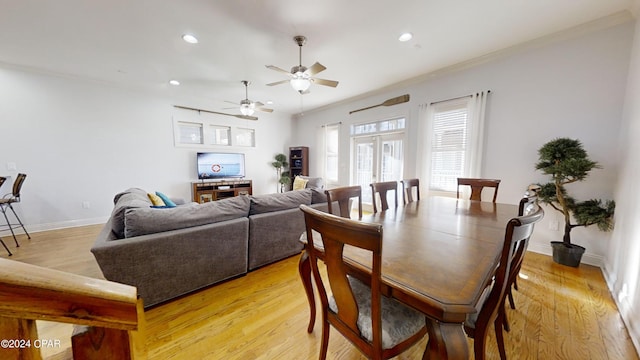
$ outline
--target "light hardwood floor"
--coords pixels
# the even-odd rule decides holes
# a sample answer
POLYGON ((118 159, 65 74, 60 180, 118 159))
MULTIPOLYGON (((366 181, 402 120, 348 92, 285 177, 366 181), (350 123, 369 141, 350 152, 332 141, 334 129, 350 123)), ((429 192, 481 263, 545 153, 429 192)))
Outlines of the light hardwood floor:
MULTIPOLYGON (((297 273, 298 257, 292 257, 252 272, 247 275, 209 288, 146 311, 146 345, 150 359, 316 359, 319 350, 320 334, 319 318, 313 334, 307 334, 308 309, 304 292, 297 273)), ((504 336, 508 359, 595 359, 639 360, 615 305, 608 291, 599 268, 583 265, 576 269, 557 265, 549 257, 533 253, 527 253, 519 282, 520 290, 514 292, 517 310, 506 309, 513 330, 504 336)), ((16 249, 12 239, 5 237, 5 241, 15 254, 10 259, 101 279, 102 275, 89 249, 101 226, 87 226, 76 228, 34 233, 31 240, 20 235, 21 247, 16 249)), ((72 326, 40 321, 38 325, 40 339, 58 339, 63 343, 60 348, 42 349, 45 359, 71 359, 70 340, 72 326)), ((338 333, 331 329, 328 359, 363 359, 365 358, 338 333)), ((420 359, 426 343, 427 338, 396 359, 420 359)), ((499 359, 493 333, 488 341, 488 358, 499 359)), ((5 251, 0 257, 9 258, 5 251)))

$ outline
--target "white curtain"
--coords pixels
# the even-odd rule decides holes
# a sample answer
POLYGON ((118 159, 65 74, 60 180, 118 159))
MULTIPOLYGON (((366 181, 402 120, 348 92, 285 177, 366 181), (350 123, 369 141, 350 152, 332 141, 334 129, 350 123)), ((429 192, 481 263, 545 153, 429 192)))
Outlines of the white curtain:
POLYGON ((417 153, 423 156, 417 156, 417 172, 420 176, 421 188, 426 189, 430 189, 430 175, 431 153, 431 129, 432 107, 430 103, 419 104, 418 111, 418 122, 419 126, 418 130, 422 141, 418 141, 417 153))
POLYGON ((418 152, 423 155, 418 164, 418 170, 425 189, 431 189, 432 185, 439 191, 455 191, 455 178, 451 178, 451 172, 455 171, 460 177, 482 177, 482 166, 484 154, 485 122, 485 115, 489 90, 470 95, 442 101, 421 104, 418 108, 419 132, 423 141, 418 144, 418 152), (433 137, 438 134, 440 140, 444 140, 444 146, 458 145, 463 152, 455 159, 451 159, 449 154, 438 149, 438 154, 434 153, 433 137), (432 167, 433 156, 438 156, 438 166, 442 167, 443 159, 448 162, 445 167, 439 170, 432 167), (456 132, 443 123, 450 120, 453 127, 458 126, 458 131, 464 131, 466 137, 456 132), (457 171, 450 167, 456 159, 461 160, 453 166, 457 171), (461 124, 460 119, 464 119, 461 124))
POLYGON ((484 151, 485 118, 487 99, 489 91, 487 90, 472 95, 469 104, 469 113, 470 133, 469 145, 467 149, 468 160, 466 171, 466 177, 481 177, 482 166, 484 151))

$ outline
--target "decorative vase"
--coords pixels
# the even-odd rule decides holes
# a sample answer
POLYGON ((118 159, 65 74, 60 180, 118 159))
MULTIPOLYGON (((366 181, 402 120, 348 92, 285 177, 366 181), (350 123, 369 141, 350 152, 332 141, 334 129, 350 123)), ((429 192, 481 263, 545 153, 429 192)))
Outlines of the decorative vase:
POLYGON ((582 256, 586 249, 581 246, 573 244, 565 244, 564 242, 556 241, 552 241, 551 244, 553 252, 553 258, 554 262, 564 265, 574 267, 578 267, 581 261, 582 256))

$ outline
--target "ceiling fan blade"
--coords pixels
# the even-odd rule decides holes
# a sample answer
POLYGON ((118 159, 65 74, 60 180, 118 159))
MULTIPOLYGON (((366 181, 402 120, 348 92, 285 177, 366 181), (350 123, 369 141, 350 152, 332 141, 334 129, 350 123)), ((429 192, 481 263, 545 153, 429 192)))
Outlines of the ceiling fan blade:
POLYGON ((311 76, 312 76, 325 70, 327 68, 321 64, 317 62, 312 65, 312 66, 308 68, 305 72, 311 76))
POLYGON ((284 73, 288 75, 293 75, 288 71, 273 65, 266 65, 267 68, 273 70, 284 73))
POLYGON ((256 107, 255 111, 256 110, 264 112, 267 112, 269 113, 273 112, 273 109, 261 107, 256 107))
POLYGON ((249 116, 232 114, 225 113, 208 110, 201 109, 182 106, 176 105, 174 105, 174 107, 182 109, 190 110, 215 114, 229 116, 249 120, 258 120, 258 118, 253 116, 249 116))
POLYGON ((267 84, 265 85, 270 86, 271 86, 287 83, 290 81, 288 80, 283 80, 281 81, 275 82, 267 84))
POLYGON ((321 85, 333 87, 337 87, 338 83, 338 81, 328 80, 324 79, 312 78, 312 80, 313 82, 318 84, 321 85))
POLYGON ((411 99, 409 94, 405 94, 394 98, 389 99, 380 104, 359 109, 352 111, 349 112, 349 114, 355 113, 356 112, 373 108, 381 106, 391 106, 407 102, 411 99))
POLYGON ((235 102, 229 101, 224 101, 224 102, 232 104, 239 106, 241 105, 235 102))

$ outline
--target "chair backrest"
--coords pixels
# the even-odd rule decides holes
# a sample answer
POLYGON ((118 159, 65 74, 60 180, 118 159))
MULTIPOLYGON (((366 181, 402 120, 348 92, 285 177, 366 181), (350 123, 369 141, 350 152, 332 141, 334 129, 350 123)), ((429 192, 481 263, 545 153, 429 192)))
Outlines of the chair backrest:
POLYGON ((20 194, 21 188, 23 183, 26 178, 26 174, 20 173, 19 173, 13 185, 13 197, 18 200, 20 199, 20 194))
POLYGON ((362 218, 362 190, 360 185, 343 187, 326 190, 324 191, 327 197, 328 207, 328 212, 333 214, 333 203, 338 201, 339 209, 339 216, 346 218, 350 218, 351 212, 351 200, 357 197, 359 218, 362 218))
POLYGON ((460 198, 460 186, 471 186, 471 194, 470 199, 473 200, 481 201, 481 196, 483 188, 487 187, 494 188, 494 192, 492 202, 496 202, 498 192, 498 188, 501 180, 497 179, 468 178, 467 178, 457 178, 457 198, 460 198))
POLYGON ((6 178, 4 177, 0 177, 0 186, 2 186, 6 180, 6 178))
POLYGON ((416 195, 415 200, 420 200, 420 196, 419 179, 415 178, 416 179, 405 179, 401 181, 402 186, 403 190, 403 202, 406 204, 414 201, 413 192, 412 188, 416 188, 416 195))
POLYGON ((535 203, 528 215, 513 218, 507 223, 502 251, 499 265, 495 273, 493 285, 489 294, 481 308, 478 314, 476 322, 476 329, 490 326, 496 319, 500 306, 502 305, 506 295, 506 291, 510 283, 509 281, 512 267, 521 263, 531 235, 534 229, 534 225, 544 217, 544 210, 535 203))
POLYGON ((518 214, 518 216, 522 216, 527 214, 533 210, 534 210, 535 206, 537 206, 538 196, 534 194, 532 196, 528 191, 521 199, 519 203, 518 214))
POLYGON ((381 206, 381 211, 387 210, 389 207, 387 196, 387 192, 393 191, 394 195, 394 206, 397 207, 398 205, 398 200, 397 191, 398 185, 397 181, 390 181, 386 182, 379 182, 371 183, 370 186, 372 190, 372 195, 373 209, 374 213, 378 212, 376 197, 376 194, 380 194, 379 195, 381 206))
POLYGON ((348 267, 343 260, 343 250, 346 244, 370 252, 372 259, 372 267, 370 283, 371 293, 371 311, 373 335, 373 347, 378 349, 378 353, 382 353, 381 286, 381 278, 382 224, 364 223, 322 212, 302 204, 300 208, 304 214, 307 234, 310 234, 309 243, 314 243, 313 235, 319 233, 324 249, 322 256, 326 265, 328 282, 337 306, 338 312, 329 311, 327 291, 322 278, 319 272, 317 262, 320 251, 313 246, 307 247, 313 274, 320 296, 323 314, 334 327, 358 347, 364 346, 357 324, 359 312, 354 294, 347 276, 348 267))

